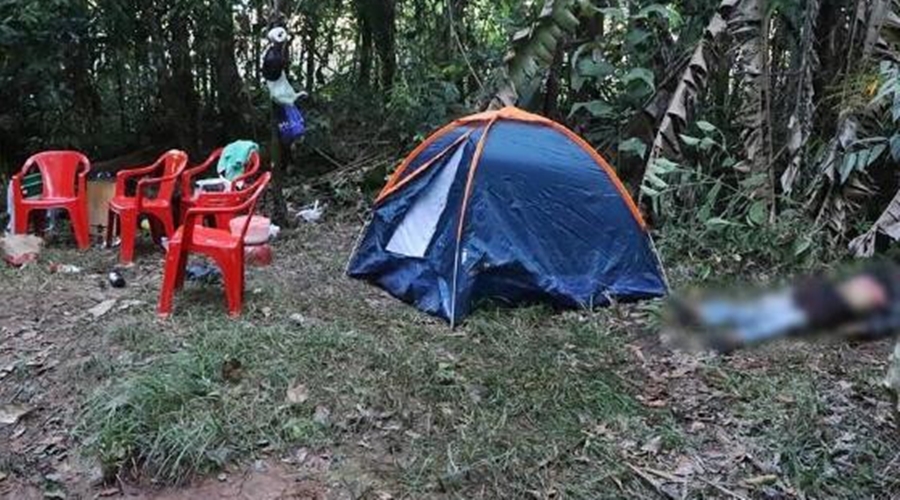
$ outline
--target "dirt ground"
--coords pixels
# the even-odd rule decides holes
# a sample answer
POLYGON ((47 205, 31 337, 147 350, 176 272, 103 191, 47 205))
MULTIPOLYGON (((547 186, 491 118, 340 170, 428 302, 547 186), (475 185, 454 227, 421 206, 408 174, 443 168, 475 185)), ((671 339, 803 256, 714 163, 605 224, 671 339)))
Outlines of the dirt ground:
MULTIPOLYGON (((879 385, 886 366, 889 344, 808 346, 786 344, 724 358, 674 353, 661 345, 646 307, 536 317, 504 311, 487 313, 456 333, 367 286, 339 275, 361 223, 353 217, 301 228, 276 244, 277 260, 271 268, 249 270, 248 301, 242 322, 264 328, 288 322, 347 323, 381 343, 411 322, 416 327, 410 337, 423 344, 441 377, 435 395, 458 382, 465 404, 417 392, 402 404, 411 413, 394 425, 390 411, 377 418, 359 403, 330 405, 342 429, 323 444, 308 444, 302 439, 231 462, 222 469, 175 488, 125 475, 113 475, 84 450, 77 427, 86 397, 116 374, 105 363, 123 363, 140 368, 172 348, 135 360, 135 349, 111 332, 145 322, 149 332, 177 339, 190 325, 181 303, 182 319, 167 323, 154 319, 155 298, 161 279, 161 252, 144 246, 137 266, 124 272, 129 285, 120 290, 107 286, 106 273, 115 266, 115 252, 96 248, 85 254, 74 251, 68 241, 50 241, 39 262, 22 269, 0 269, 0 495, 12 499, 49 498, 129 498, 152 499, 224 498, 266 499, 443 498, 756 498, 891 497, 899 493, 900 451, 888 396, 879 385), (464 356, 473 341, 487 347, 490 332, 527 330, 546 337, 559 371, 593 384, 601 376, 636 408, 608 418, 581 392, 569 419, 572 432, 557 439, 543 433, 539 415, 554 415, 554 405, 525 407, 522 422, 503 437, 504 462, 490 462, 474 450, 469 468, 456 463, 449 451, 478 441, 479 417, 487 423, 506 426, 485 410, 484 393, 492 391, 494 375, 464 356), (612 348, 582 355, 569 332, 583 328, 590 337, 609 336, 612 348), (416 453, 448 470, 462 472, 435 476, 422 464, 426 479, 409 479, 416 453), (522 441, 533 441, 534 456, 517 455, 516 433, 522 431, 522 441), (53 262, 82 266, 77 275, 51 272, 53 262), (455 423, 439 436, 441 413, 455 423), (423 446, 418 444, 429 431, 436 435, 423 446), (505 490, 504 482, 521 484, 505 490), (428 414, 428 425, 416 423, 428 414)), ((189 298, 212 303, 202 314, 225 314, 217 289, 213 287, 189 298)), ((565 383, 538 394, 535 405, 567 390, 565 383)), ((530 383, 513 381, 508 387, 531 391, 530 383)), ((395 388, 381 400, 399 399, 395 388)), ((352 392, 338 388, 337 402, 352 392)))

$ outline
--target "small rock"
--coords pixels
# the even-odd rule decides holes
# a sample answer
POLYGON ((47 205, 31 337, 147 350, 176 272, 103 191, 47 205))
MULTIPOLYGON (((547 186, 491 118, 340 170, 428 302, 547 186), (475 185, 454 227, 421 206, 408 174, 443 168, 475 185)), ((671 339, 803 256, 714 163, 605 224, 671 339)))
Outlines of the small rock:
POLYGON ((6 473, 2 472, 0 472, 0 482, 4 481, 8 476, 6 473))
POLYGON ((254 461, 253 467, 254 471, 261 473, 261 472, 265 472, 267 469, 266 465, 264 461, 259 459, 254 461))
POLYGON ((22 405, 8 404, 9 405, 0 406, 0 425, 12 425, 19 421, 19 419, 29 413, 32 409, 22 405))
POLYGON ((218 481, 223 482, 227 481, 228 476, 227 475, 227 474, 223 472, 217 475, 217 477, 218 481))
POLYGON ((289 388, 286 395, 286 399, 288 403, 294 405, 298 405, 302 404, 308 400, 309 396, 307 385, 301 384, 296 385, 296 386, 289 388))
POLYGON ((307 320, 305 316, 301 314, 297 313, 290 315, 290 321, 298 326, 304 326, 307 322, 307 320))
POLYGON ((323 406, 317 406, 313 417, 313 421, 318 424, 324 426, 328 426, 330 421, 330 416, 331 412, 327 407, 323 406))

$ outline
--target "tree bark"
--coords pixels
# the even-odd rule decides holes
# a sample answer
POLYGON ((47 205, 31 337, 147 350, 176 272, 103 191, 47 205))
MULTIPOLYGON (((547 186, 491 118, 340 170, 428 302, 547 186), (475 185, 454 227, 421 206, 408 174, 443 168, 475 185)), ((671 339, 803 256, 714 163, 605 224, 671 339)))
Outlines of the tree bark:
POLYGON ((217 29, 213 31, 217 34, 216 51, 217 55, 214 69, 216 74, 217 96, 223 127, 222 132, 225 138, 241 136, 245 134, 247 128, 244 117, 246 99, 244 95, 243 83, 238 70, 235 51, 234 23, 232 18, 231 5, 228 0, 219 0, 218 4, 217 29))
POLYGON ((392 88, 397 67, 395 50, 396 46, 395 32, 396 0, 380 0, 377 4, 378 8, 376 12, 378 17, 377 19, 378 23, 375 32, 374 42, 378 53, 381 66, 381 89, 386 92, 392 88))
MULTIPOLYGON (((271 191, 273 203, 272 219, 275 223, 284 227, 288 225, 287 207, 284 192, 286 185, 287 170, 289 162, 290 150, 282 145, 278 129, 278 105, 273 102, 271 106, 271 134, 270 149, 272 157, 272 187, 271 191)), ((288 18, 287 4, 286 0, 274 0, 270 20, 270 25, 285 23, 288 18)), ((286 49, 286 66, 290 66, 290 51, 286 49)))
POLYGON ((182 6, 176 4, 168 13, 170 17, 170 33, 171 37, 168 42, 168 52, 171 58, 171 74, 163 91, 164 105, 169 118, 170 130, 174 130, 178 144, 190 151, 196 149, 197 143, 197 132, 199 101, 194 83, 190 42, 189 18, 187 10, 182 6))
POLYGON ((359 81, 360 85, 366 87, 369 85, 371 78, 373 43, 373 33, 367 7, 364 0, 357 0, 356 6, 360 48, 359 58, 360 62, 359 73, 359 81))
POLYGON ((316 71, 316 54, 318 42, 318 19, 308 19, 306 33, 306 72, 304 84, 308 93, 313 93, 316 83, 315 79, 316 71))

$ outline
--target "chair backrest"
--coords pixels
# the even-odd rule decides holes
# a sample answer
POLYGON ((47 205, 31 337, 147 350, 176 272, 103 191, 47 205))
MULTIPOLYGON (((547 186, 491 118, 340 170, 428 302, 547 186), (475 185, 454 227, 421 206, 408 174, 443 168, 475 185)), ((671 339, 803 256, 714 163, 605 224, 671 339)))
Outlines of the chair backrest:
POLYGON ((225 193, 203 193, 198 196, 196 206, 206 208, 232 208, 231 218, 241 215, 248 215, 247 220, 242 230, 241 237, 244 238, 249 227, 251 217, 254 213, 258 199, 265 190, 271 179, 271 172, 266 172, 261 175, 252 183, 248 185, 242 190, 225 193))
POLYGON ((177 150, 170 150, 157 160, 157 164, 161 163, 162 170, 159 177, 165 177, 176 176, 160 183, 158 189, 157 199, 171 199, 174 194, 178 181, 178 177, 187 166, 188 156, 185 152, 177 150))
MULTIPOLYGON (((194 194, 194 179, 199 176, 205 174, 209 171, 215 173, 216 167, 224 149, 220 147, 212 152, 202 163, 185 169, 182 178, 182 196, 185 198, 191 198, 194 194)), ((238 186, 242 186, 247 179, 257 174, 261 163, 260 155, 258 151, 252 151, 245 165, 244 172, 233 181, 232 185, 238 186)))
POLYGON ((238 207, 242 206, 268 183, 271 177, 271 173, 267 172, 258 176, 254 182, 244 185, 242 189, 228 192, 214 193, 200 193, 197 198, 196 204, 198 207, 211 208, 235 208, 235 212, 239 212, 238 207))
POLYGON ((244 173, 239 176, 234 180, 233 184, 238 185, 244 182, 249 178, 257 174, 259 170, 261 162, 259 151, 252 151, 246 163, 245 164, 244 173))
POLYGON ((27 172, 32 166, 36 166, 40 172, 42 183, 42 198, 73 198, 77 196, 77 177, 79 173, 86 173, 90 171, 90 162, 85 155, 76 151, 48 151, 32 155, 25 164, 21 172, 27 172))
POLYGON ((242 205, 246 211, 247 218, 241 233, 242 242, 246 237, 247 232, 250 226, 250 223, 255 212, 258 201, 260 197, 266 189, 271 179, 271 172, 265 172, 252 184, 241 192, 250 195, 242 205))

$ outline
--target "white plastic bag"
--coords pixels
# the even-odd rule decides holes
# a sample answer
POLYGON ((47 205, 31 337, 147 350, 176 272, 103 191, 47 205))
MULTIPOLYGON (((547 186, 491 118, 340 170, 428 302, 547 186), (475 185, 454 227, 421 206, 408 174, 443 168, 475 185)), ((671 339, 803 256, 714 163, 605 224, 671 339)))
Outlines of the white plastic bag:
POLYGON ((272 100, 281 105, 293 105, 301 95, 292 87, 283 71, 281 77, 275 81, 266 81, 267 86, 272 100))

